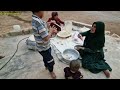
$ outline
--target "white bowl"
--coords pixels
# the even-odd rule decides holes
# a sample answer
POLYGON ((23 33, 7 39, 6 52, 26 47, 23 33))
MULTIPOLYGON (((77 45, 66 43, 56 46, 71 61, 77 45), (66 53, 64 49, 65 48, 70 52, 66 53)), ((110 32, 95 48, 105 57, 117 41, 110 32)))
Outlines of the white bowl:
POLYGON ((78 51, 74 49, 67 49, 63 51, 62 55, 64 59, 68 61, 77 60, 78 59, 80 55, 78 51))

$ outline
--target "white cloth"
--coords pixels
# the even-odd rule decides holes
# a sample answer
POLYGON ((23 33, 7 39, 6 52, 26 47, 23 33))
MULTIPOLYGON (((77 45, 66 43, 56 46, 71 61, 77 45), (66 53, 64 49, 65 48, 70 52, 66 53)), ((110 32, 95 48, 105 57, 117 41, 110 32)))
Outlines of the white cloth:
POLYGON ((52 43, 55 47, 56 45, 56 47, 61 53, 66 49, 74 49, 74 46, 79 45, 83 45, 83 42, 85 41, 83 41, 78 38, 77 37, 78 33, 74 32, 72 32, 72 36, 68 38, 64 39, 63 39, 56 37, 52 38, 50 42, 51 42, 51 45, 52 43), (74 38, 77 38, 78 40, 77 44, 74 40, 74 38), (74 35, 76 36, 73 36, 74 35))
POLYGON ((78 37, 79 32, 83 32, 89 30, 89 28, 84 27, 80 29, 82 30, 78 31, 73 31, 72 28, 73 28, 72 23, 67 23, 66 21, 67 24, 65 26, 65 30, 69 30, 71 32, 72 36, 68 38, 64 39, 57 37, 57 36, 51 39, 50 42, 50 43, 56 47, 61 53, 66 49, 74 49, 74 46, 79 45, 83 45, 85 37, 84 36, 83 41, 79 38, 78 37))

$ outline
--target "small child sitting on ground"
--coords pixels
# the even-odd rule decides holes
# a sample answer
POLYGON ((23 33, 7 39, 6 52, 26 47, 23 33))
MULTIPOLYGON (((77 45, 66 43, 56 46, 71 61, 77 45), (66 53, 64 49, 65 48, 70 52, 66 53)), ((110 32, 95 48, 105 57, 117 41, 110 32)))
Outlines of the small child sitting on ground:
POLYGON ((68 67, 64 68, 65 75, 65 79, 79 79, 83 78, 83 76, 79 70, 80 68, 80 62, 77 60, 72 60, 70 63, 70 67, 68 67))
POLYGON ((61 28, 59 26, 64 25, 64 22, 58 18, 58 12, 52 12, 52 14, 51 14, 51 18, 48 19, 47 23, 49 24, 49 26, 51 26, 52 27, 54 25, 57 28, 57 31, 61 31, 61 28), (59 26, 56 26, 59 25, 59 26), (57 24, 57 25, 56 24, 57 24))

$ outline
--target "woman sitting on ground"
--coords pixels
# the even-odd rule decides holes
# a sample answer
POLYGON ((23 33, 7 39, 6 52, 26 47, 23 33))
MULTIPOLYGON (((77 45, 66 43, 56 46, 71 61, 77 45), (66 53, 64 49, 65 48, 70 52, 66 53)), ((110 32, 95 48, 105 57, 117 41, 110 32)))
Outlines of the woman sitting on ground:
POLYGON ((82 67, 87 69, 91 72, 94 73, 98 73, 102 71, 103 71, 107 78, 111 77, 110 76, 109 70, 110 71, 112 71, 111 67, 105 62, 103 49, 105 42, 105 26, 103 22, 97 21, 99 22, 94 22, 92 26, 91 30, 87 31, 88 32, 81 33, 77 36, 81 39, 82 39, 82 36, 86 36, 83 47, 80 47, 78 51, 79 51, 82 58, 82 67))

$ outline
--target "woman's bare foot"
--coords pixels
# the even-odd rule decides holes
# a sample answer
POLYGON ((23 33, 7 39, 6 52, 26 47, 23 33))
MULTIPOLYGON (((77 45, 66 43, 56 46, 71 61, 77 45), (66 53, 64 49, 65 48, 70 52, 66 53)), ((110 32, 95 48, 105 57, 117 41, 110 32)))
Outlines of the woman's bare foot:
POLYGON ((109 78, 110 76, 110 74, 108 70, 104 70, 106 71, 103 71, 106 77, 109 78))
POLYGON ((56 76, 54 72, 50 72, 52 78, 55 79, 56 79, 56 76))

